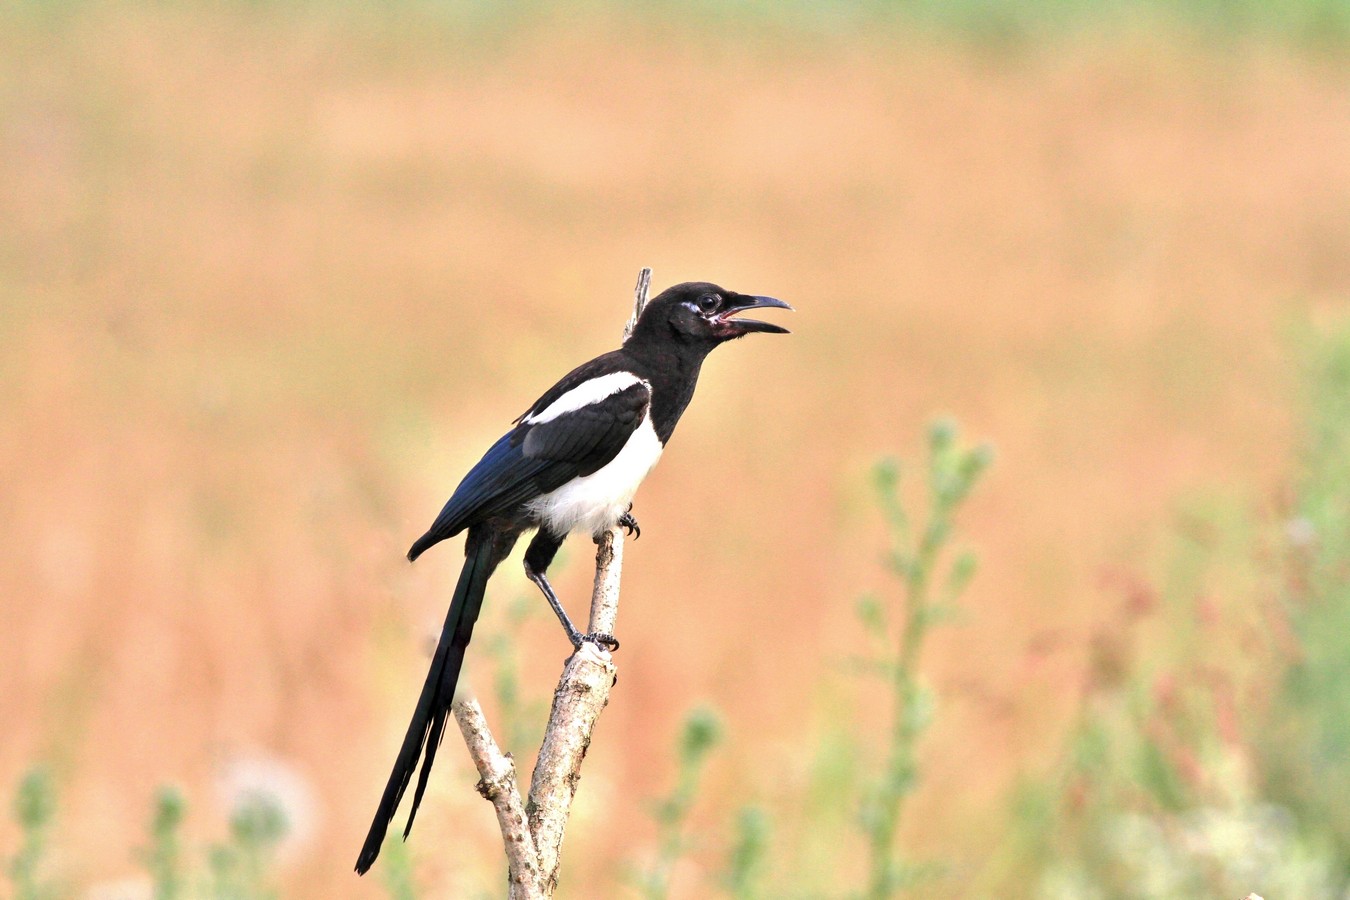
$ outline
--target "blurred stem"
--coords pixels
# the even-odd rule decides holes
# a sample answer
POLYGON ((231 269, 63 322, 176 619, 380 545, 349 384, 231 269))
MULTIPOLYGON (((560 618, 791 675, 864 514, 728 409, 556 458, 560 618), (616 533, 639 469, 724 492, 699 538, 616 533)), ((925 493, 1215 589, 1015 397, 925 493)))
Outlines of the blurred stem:
POLYGON ((716 713, 706 708, 693 710, 686 720, 679 741, 679 767, 676 784, 671 793, 656 806, 655 817, 659 825, 658 852, 651 868, 641 879, 642 895, 649 900, 663 900, 668 895, 672 871, 687 847, 684 828, 691 807, 697 795, 699 783, 709 752, 720 739, 721 725, 716 713))
POLYGON ((737 900, 749 900, 763 894, 758 888, 762 875, 769 841, 770 823, 768 813, 759 807, 744 807, 737 817, 735 842, 731 850, 729 862, 723 882, 729 894, 737 900))
POLYGON ((505 629, 488 640, 488 651, 496 660, 493 684, 501 724, 497 730, 505 736, 507 751, 538 742, 539 737, 537 721, 543 718, 542 702, 536 698, 522 697, 521 661, 516 637, 528 620, 534 616, 540 606, 530 596, 518 595, 506 609, 507 621, 505 629))
POLYGON ((150 870, 155 900, 176 900, 184 894, 184 881, 180 829, 185 811, 185 801, 180 791, 172 787, 162 787, 156 798, 154 815, 151 826, 152 844, 146 859, 150 870))
POLYGON ((391 840, 386 842, 383 852, 385 859, 383 864, 382 883, 390 900, 416 900, 417 890, 413 875, 411 857, 406 843, 401 840, 391 840))
MULTIPOLYGON (((892 460, 879 464, 875 473, 878 500, 890 528, 889 566, 901 583, 900 605, 903 619, 893 659, 883 661, 881 669, 889 672, 892 692, 891 728, 883 773, 864 809, 864 826, 869 839, 870 872, 866 898, 880 900, 893 896, 909 879, 894 844, 905 802, 918 781, 917 740, 931 721, 931 697, 919 681, 919 660, 928 632, 948 604, 957 598, 973 573, 973 556, 961 554, 946 574, 943 594, 944 606, 934 606, 929 597, 941 553, 950 541, 954 515, 992 456, 987 445, 964 451, 957 447, 957 426, 943 420, 930 429, 929 487, 931 492, 929 517, 916 542, 900 494, 900 466, 892 460)), ((886 627, 884 615, 863 623, 873 630, 886 627)))

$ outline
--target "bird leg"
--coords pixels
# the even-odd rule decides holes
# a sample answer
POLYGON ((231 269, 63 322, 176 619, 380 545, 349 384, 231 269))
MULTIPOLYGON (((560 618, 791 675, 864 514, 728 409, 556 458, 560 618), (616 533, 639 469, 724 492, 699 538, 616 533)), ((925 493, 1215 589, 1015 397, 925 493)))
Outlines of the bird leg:
POLYGON ((535 572, 527 562, 525 568, 527 576, 542 592, 568 635, 569 640, 575 648, 579 649, 584 640, 583 636, 571 620, 552 588, 545 574, 541 572, 535 572))
POLYGON ((562 542, 542 528, 535 536, 526 552, 524 566, 527 577, 540 589, 562 625, 574 649, 579 650, 584 642, 590 641, 612 651, 619 649, 619 643, 612 635, 601 633, 583 634, 574 624, 548 581, 545 571, 562 542))

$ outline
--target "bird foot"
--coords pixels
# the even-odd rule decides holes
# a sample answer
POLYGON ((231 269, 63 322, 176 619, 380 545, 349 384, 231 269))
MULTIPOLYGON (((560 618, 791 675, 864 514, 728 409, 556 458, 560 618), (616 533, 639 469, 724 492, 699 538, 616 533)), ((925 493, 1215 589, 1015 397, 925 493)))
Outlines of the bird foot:
POLYGON ((635 517, 629 512, 625 512, 619 519, 617 523, 620 527, 624 528, 628 535, 636 539, 640 537, 641 530, 635 517))
MULTIPOLYGON (((610 634, 595 632, 581 636, 581 643, 594 643, 603 648, 611 652, 619 650, 620 642, 610 634)), ((578 651, 581 645, 577 644, 578 651)))

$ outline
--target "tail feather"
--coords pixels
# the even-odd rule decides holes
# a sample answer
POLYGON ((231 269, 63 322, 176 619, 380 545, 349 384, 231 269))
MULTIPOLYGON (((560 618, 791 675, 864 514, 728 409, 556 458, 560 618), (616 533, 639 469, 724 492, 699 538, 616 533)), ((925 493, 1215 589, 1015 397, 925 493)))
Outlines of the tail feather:
POLYGON ((466 549, 466 561, 457 584, 434 656, 401 748, 355 867, 359 875, 368 871, 380 852, 389 824, 421 759, 421 768, 404 834, 407 838, 426 787, 427 779, 446 725, 467 646, 480 610, 487 582, 494 566, 492 539, 474 540, 471 532, 470 544, 466 549))

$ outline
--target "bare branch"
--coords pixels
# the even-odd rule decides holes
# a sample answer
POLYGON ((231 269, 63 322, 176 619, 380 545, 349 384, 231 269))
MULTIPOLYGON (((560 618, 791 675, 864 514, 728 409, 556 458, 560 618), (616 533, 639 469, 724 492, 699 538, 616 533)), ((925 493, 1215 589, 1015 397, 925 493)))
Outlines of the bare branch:
POLYGON ((624 542, 623 531, 616 527, 597 543, 596 569, 589 623, 589 632, 612 635, 616 624, 623 556, 624 542))
MULTIPOLYGON (((555 694, 545 737, 534 770, 527 808, 530 828, 538 851, 542 888, 548 897, 556 889, 561 848, 571 805, 580 779, 580 768, 589 747, 595 722, 606 704, 616 677, 616 668, 608 651, 589 641, 568 660, 555 694)), ((623 535, 617 526, 604 534, 597 547, 597 567, 590 619, 590 630, 611 634, 615 622, 622 557, 623 535)))
POLYGON ((639 274, 637 283, 635 287, 635 297, 634 310, 624 329, 623 336, 623 342, 627 342, 647 301, 652 271, 649 267, 644 267, 639 274))
POLYGON ((545 896, 541 890, 538 857, 517 784, 514 762, 511 754, 502 754, 489 729, 481 707, 476 699, 470 698, 455 702, 453 709, 454 715, 480 777, 477 787, 479 794, 492 803, 496 812, 508 862, 509 900, 542 900, 545 896))

